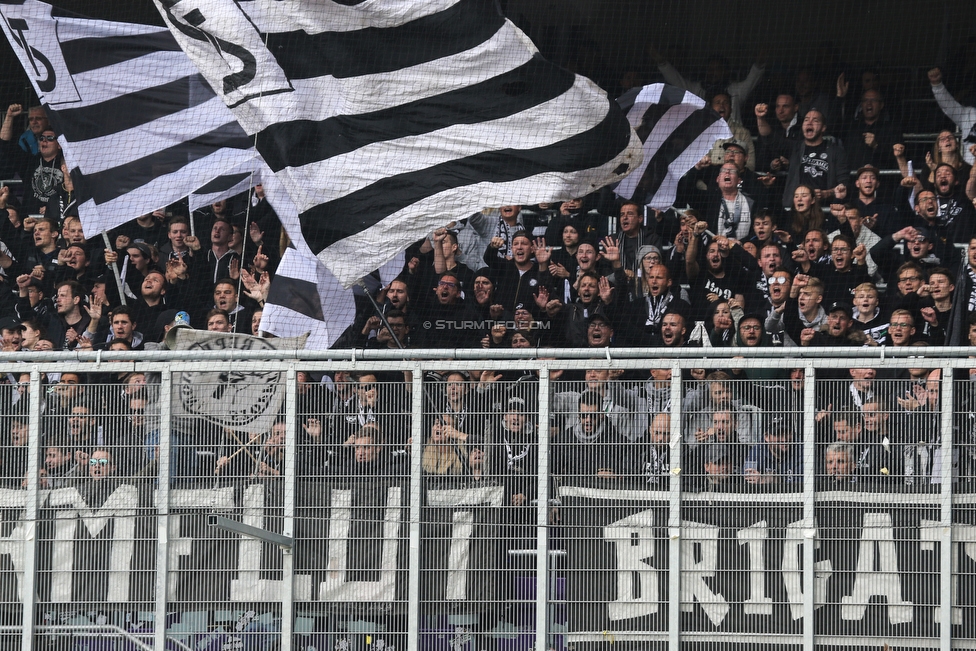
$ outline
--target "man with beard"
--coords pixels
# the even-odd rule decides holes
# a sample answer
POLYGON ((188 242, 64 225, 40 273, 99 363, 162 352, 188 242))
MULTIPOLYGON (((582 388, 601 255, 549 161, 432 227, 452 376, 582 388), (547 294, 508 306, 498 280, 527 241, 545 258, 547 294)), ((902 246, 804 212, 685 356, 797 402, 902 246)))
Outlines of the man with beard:
POLYGON ((971 200, 966 196, 957 176, 957 170, 947 163, 941 163, 934 172, 934 188, 938 205, 937 216, 934 226, 935 233, 946 245, 964 242, 974 233, 974 221, 976 221, 976 211, 971 200))
POLYGON ((799 342, 801 346, 862 346, 866 338, 861 331, 853 328, 853 308, 850 300, 833 302, 827 310, 826 328, 821 331, 817 331, 812 328, 806 328, 801 331, 799 342))
POLYGON ((745 444, 750 444, 758 440, 759 425, 757 413, 753 407, 733 398, 731 377, 726 373, 718 370, 708 374, 698 388, 690 390, 686 393, 682 406, 684 421, 682 426, 684 442, 689 449, 694 449, 707 444, 715 439, 715 414, 722 411, 730 413, 726 431, 735 433, 736 440, 745 444))
MULTIPOLYGON (((601 412, 608 417, 616 432, 623 438, 633 441, 641 438, 648 427, 646 406, 645 402, 636 390, 628 388, 619 378, 623 374, 605 369, 587 369, 584 376, 585 390, 595 394, 601 398, 601 412)), ((575 390, 557 393, 554 399, 554 412, 570 413, 576 408, 581 394, 575 390)))
POLYGON ((416 345, 423 347, 469 347, 476 344, 478 331, 472 325, 477 318, 477 313, 462 302, 458 278, 449 273, 445 273, 438 278, 435 285, 431 290, 432 297, 427 297, 421 312, 422 326, 419 332, 415 332, 416 345))
POLYGON ((665 313, 661 321, 661 327, 660 346, 671 348, 683 347, 686 343, 687 327, 686 322, 686 318, 681 312, 672 309, 665 313))
POLYGON ((163 333, 155 327, 159 316, 168 309, 165 302, 166 288, 165 274, 156 270, 152 270, 146 274, 141 286, 140 299, 131 306, 134 320, 140 324, 144 331, 146 342, 158 342, 163 333))
POLYGON ((884 99, 878 90, 866 90, 861 94, 860 113, 851 126, 846 140, 850 165, 859 167, 870 165, 880 168, 889 169, 896 165, 891 148, 901 139, 902 129, 885 109, 884 99))
POLYGON ((595 392, 588 390, 580 393, 577 412, 570 415, 554 451, 554 466, 559 474, 571 477, 597 477, 607 479, 615 479, 621 476, 632 474, 632 463, 630 459, 628 442, 617 434, 607 415, 602 412, 603 398, 595 392))
MULTIPOLYGON (((894 206, 878 199, 879 177, 877 168, 871 165, 866 165, 857 170, 854 185, 858 192, 851 204, 864 217, 864 225, 877 235, 882 238, 900 229, 903 224, 903 220, 894 206)), ((894 145, 900 147, 904 150, 904 145, 894 145)))
POLYGON ((91 319, 83 305, 84 299, 84 288, 78 283, 74 281, 66 281, 57 286, 54 301, 56 313, 47 323, 47 332, 56 349, 73 350, 78 344, 89 325, 91 319))
MULTIPOLYGON (((411 298, 408 280, 405 276, 398 276, 385 288, 380 290, 375 298, 385 316, 391 311, 396 310, 406 315, 407 322, 412 332, 416 332, 420 324, 416 314, 411 308, 411 298)), ((368 311, 353 327, 355 332, 359 332, 361 337, 365 337, 366 341, 375 338, 382 324, 382 320, 376 315, 368 311)))
POLYGON ((519 304, 532 305, 540 284, 538 268, 534 259, 535 247, 527 232, 523 230, 515 233, 511 241, 511 259, 497 257, 497 250, 506 243, 499 237, 493 238, 484 255, 484 259, 492 273, 496 283, 495 295, 497 303, 507 310, 514 312, 515 305, 519 304))
POLYGON ((656 346, 661 344, 660 330, 662 321, 668 309, 673 305, 681 305, 686 312, 689 306, 672 292, 672 281, 668 268, 662 264, 655 264, 646 270, 644 278, 638 279, 642 284, 643 292, 639 295, 628 294, 627 299, 618 303, 621 314, 619 321, 623 331, 621 335, 630 345, 649 346, 656 346))
POLYGON ((787 209, 791 208, 795 189, 803 183, 814 190, 816 197, 822 200, 841 199, 846 197, 849 175, 846 152, 838 141, 830 142, 823 139, 828 127, 823 111, 818 108, 812 108, 804 116, 801 129, 803 139, 793 142, 789 160, 788 172, 783 197, 783 206, 787 209))
POLYGON ((870 280, 866 265, 867 249, 863 244, 856 244, 852 237, 845 235, 837 235, 831 243, 831 265, 821 272, 820 278, 824 285, 824 299, 829 303, 852 300, 854 288, 861 284, 870 280))
POLYGON ((637 252, 648 245, 660 248, 662 244, 660 237, 643 224, 642 207, 632 202, 627 202, 621 205, 619 215, 620 233, 617 243, 620 257, 619 261, 627 278, 632 281, 636 276, 641 263, 637 252))
POLYGON ((792 251, 791 258, 796 267, 797 273, 811 276, 818 277, 821 270, 826 269, 830 262, 830 241, 825 232, 817 229, 806 232, 802 244, 792 251))
POLYGON ((731 243, 728 238, 720 235, 712 239, 705 249, 704 261, 705 269, 701 268, 698 258, 700 241, 707 227, 706 222, 699 222, 695 225, 693 237, 689 241, 685 256, 686 273, 691 287, 689 292, 692 306, 698 309, 698 318, 704 318, 708 304, 720 299, 733 300, 741 307, 744 303, 744 296, 749 290, 749 273, 758 269, 757 261, 742 250, 741 246, 731 243))

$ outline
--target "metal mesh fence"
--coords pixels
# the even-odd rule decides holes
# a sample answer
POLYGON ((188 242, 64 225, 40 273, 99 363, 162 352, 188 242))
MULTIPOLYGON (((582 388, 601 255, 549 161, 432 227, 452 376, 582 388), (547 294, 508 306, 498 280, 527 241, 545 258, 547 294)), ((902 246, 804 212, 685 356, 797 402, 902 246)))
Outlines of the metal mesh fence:
POLYGON ((530 362, 523 370, 454 370, 415 364, 364 370, 290 372, 270 388, 280 393, 280 409, 244 424, 222 398, 249 374, 232 366, 209 384, 185 382, 192 374, 158 365, 149 371, 109 373, 13 373, 2 388, 0 517, 0 642, 17 649, 27 640, 44 648, 137 648, 139 643, 173 648, 488 649, 581 649, 623 644, 625 648, 852 645, 863 639, 899 647, 967 647, 976 635, 976 511, 973 497, 975 404, 970 372, 947 363, 827 364, 791 369, 788 362, 737 364, 700 373, 687 361, 654 370, 603 362, 566 364, 530 362), (185 411, 190 388, 195 413, 185 411))

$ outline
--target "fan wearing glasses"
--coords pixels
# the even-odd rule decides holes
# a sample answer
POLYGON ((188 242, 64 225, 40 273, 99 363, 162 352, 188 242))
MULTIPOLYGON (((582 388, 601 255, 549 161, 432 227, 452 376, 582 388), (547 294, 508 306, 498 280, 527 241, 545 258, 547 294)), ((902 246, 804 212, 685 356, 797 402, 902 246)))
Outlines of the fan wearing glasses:
POLYGON ((23 177, 28 184, 25 190, 22 204, 25 214, 44 214, 50 199, 56 197, 64 182, 64 174, 61 168, 63 159, 55 131, 50 127, 45 129, 37 136, 38 144, 38 155, 30 157, 23 177))
POLYGON ((97 448, 91 455, 88 461, 89 467, 88 469, 90 478, 94 482, 99 482, 114 476, 116 469, 113 456, 111 452, 104 448, 97 448))

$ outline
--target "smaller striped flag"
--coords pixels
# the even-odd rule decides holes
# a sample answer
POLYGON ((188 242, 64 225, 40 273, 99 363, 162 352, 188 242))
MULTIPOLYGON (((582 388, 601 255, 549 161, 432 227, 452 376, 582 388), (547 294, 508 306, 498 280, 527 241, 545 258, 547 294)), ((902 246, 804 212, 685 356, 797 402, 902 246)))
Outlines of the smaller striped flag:
POLYGON ((627 112, 627 118, 643 143, 644 159, 631 174, 617 185, 614 192, 624 199, 636 201, 655 209, 663 210, 671 207, 676 197, 678 181, 711 150, 717 140, 731 138, 732 134, 726 122, 699 97, 687 91, 668 84, 656 83, 624 93, 616 102, 627 112))

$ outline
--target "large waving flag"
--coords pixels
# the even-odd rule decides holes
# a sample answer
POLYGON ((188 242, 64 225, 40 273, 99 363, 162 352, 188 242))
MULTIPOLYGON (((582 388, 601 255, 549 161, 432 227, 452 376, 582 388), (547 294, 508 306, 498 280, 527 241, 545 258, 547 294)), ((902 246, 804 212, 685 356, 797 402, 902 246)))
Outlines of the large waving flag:
POLYGON ((255 160, 254 140, 247 135, 165 28, 67 16, 43 2, 28 0, 20 4, 0 4, 1 26, 57 131, 74 183, 84 230, 93 235, 177 201, 223 172, 255 160))
POLYGON ((699 97, 689 92, 671 85, 659 83, 628 91, 617 101, 627 113, 627 118, 643 142, 644 158, 634 171, 614 189, 619 196, 662 210, 669 208, 674 203, 679 179, 710 151, 717 140, 731 138, 732 134, 726 122, 699 97))
POLYGON ((246 190, 263 181, 268 197, 294 244, 285 254, 263 314, 262 330, 286 338, 310 333, 305 346, 310 349, 327 349, 355 318, 354 298, 315 257, 302 238, 295 207, 222 100, 217 97, 165 28, 64 16, 49 5, 32 0, 20 4, 0 4, 1 25, 56 128, 79 195, 85 197, 78 210, 86 233, 91 235, 116 227, 136 217, 173 203, 190 194, 191 210, 246 190), (314 286, 301 283, 310 279, 314 286))
POLYGON ((621 110, 593 83, 544 61, 527 37, 497 12, 495 0, 384 0, 356 3, 253 0, 155 0, 180 45, 237 117, 298 207, 304 240, 347 287, 435 228, 488 206, 538 203, 582 196, 624 178, 641 160, 640 143, 621 110))

